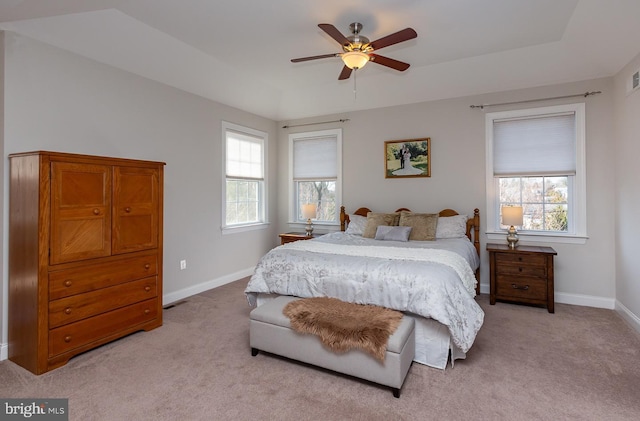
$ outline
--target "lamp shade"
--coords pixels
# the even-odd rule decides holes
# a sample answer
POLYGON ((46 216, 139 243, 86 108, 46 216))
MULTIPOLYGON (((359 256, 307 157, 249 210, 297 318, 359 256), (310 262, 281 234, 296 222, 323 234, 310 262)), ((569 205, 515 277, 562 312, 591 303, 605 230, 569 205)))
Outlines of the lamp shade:
POLYGON ((502 224, 510 226, 523 226, 523 208, 520 206, 506 206, 501 208, 502 214, 502 224))
POLYGON ((306 205, 302 205, 302 215, 304 219, 311 219, 316 218, 316 205, 314 204, 304 204, 306 205))
POLYGON ((363 52, 357 51, 351 51, 342 54, 342 59, 344 63, 348 68, 353 69, 359 69, 365 66, 369 60, 369 56, 363 52))

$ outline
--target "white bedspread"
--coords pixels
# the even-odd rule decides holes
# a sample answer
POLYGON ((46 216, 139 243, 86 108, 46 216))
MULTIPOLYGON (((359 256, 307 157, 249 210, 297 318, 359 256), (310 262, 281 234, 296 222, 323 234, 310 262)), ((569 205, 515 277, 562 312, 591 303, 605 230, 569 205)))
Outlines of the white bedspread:
POLYGON ((465 285, 458 272, 473 273, 479 263, 473 245, 466 239, 440 240, 429 242, 400 242, 372 240, 339 232, 325 235, 317 239, 285 244, 270 251, 261 259, 245 291, 250 304, 255 306, 257 294, 264 293, 304 297, 327 296, 362 304, 373 304, 408 312, 427 318, 431 318, 446 326, 455 345, 463 352, 467 352, 472 345, 484 319, 483 311, 473 298, 475 279, 470 290, 465 285), (437 255, 449 255, 429 249, 444 250, 457 253, 469 266, 465 269, 453 269, 451 261, 458 261, 453 266, 460 265, 460 259, 453 258, 443 261, 437 255), (357 245, 370 251, 339 254, 340 250, 353 249, 342 245, 357 245), (389 252, 389 256, 380 257, 385 251, 389 252))

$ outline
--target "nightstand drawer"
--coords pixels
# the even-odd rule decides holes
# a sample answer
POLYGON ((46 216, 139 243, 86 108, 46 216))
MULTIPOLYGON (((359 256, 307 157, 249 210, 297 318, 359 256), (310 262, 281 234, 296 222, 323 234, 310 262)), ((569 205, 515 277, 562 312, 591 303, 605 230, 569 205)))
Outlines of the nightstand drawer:
POLYGON ((498 275, 496 281, 496 296, 500 299, 509 299, 510 297, 520 299, 524 299, 545 301, 547 297, 547 283, 545 279, 521 277, 516 277, 502 276, 498 275))
POLYGON ((546 277, 546 266, 534 266, 523 264, 511 264, 507 265, 498 263, 496 266, 496 273, 499 275, 512 275, 533 277, 544 278, 546 277))
POLYGON ((546 266, 546 256, 542 254, 504 253, 496 253, 496 262, 498 266, 507 265, 521 265, 523 264, 533 266, 546 266))

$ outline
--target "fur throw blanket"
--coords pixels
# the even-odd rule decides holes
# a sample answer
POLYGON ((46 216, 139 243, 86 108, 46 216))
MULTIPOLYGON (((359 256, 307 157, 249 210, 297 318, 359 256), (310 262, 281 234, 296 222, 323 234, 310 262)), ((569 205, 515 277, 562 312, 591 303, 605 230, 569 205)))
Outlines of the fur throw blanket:
POLYGON ((358 348, 372 355, 379 361, 384 361, 389 336, 393 334, 400 323, 403 316, 401 312, 378 306, 349 303, 333 298, 325 297, 316 297, 314 298, 306 298, 290 302, 283 308, 283 314, 290 319, 291 328, 297 332, 314 334, 319 336, 323 344, 335 352, 342 353, 354 348, 358 348))

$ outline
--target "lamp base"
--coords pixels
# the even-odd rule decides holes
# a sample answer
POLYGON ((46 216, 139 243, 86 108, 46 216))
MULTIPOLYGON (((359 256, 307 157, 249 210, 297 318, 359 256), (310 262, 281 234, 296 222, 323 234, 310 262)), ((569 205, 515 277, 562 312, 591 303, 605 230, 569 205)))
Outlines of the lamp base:
POLYGON ((517 233, 517 232, 514 226, 511 226, 508 231, 508 234, 506 238, 510 249, 515 249, 519 240, 517 233))
POLYGON ((308 219, 306 226, 305 224, 305 229, 306 235, 307 237, 311 237, 313 233, 313 224, 311 223, 311 219, 308 219))

